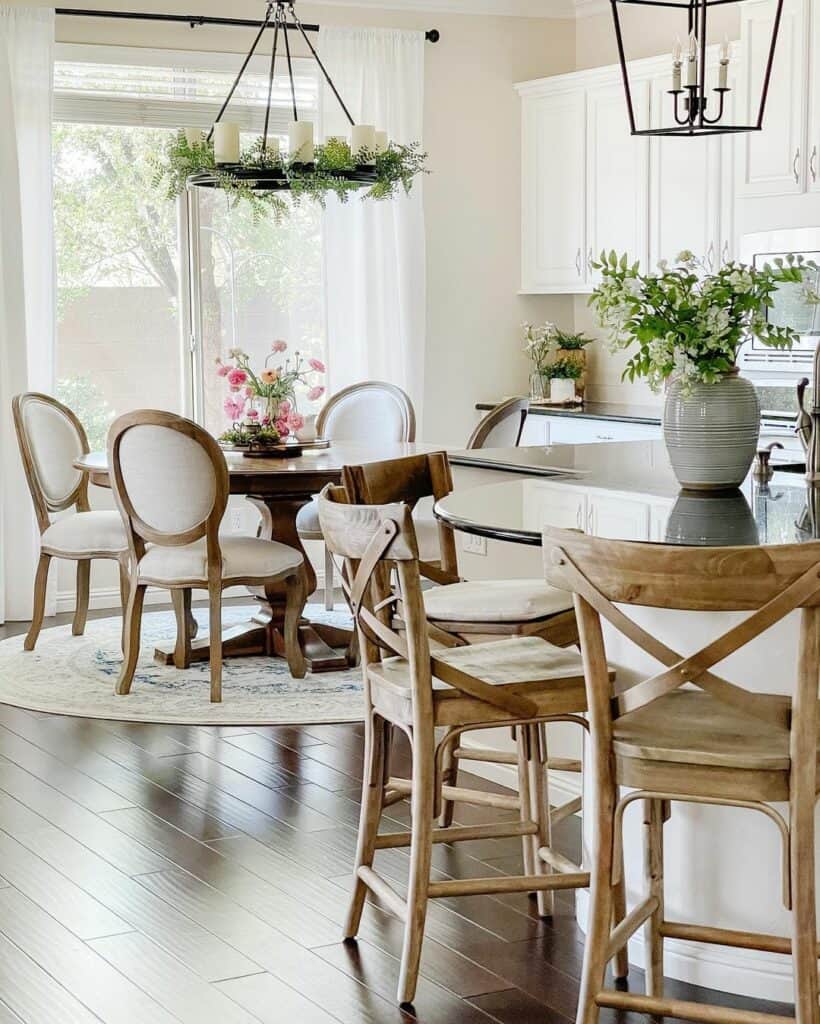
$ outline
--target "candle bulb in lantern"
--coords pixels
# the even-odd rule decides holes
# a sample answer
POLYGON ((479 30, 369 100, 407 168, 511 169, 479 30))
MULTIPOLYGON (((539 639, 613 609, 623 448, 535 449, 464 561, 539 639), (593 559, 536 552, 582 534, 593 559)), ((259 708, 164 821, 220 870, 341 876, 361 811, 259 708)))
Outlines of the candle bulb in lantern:
POLYGON ((217 164, 235 164, 239 162, 240 152, 240 136, 238 124, 229 122, 217 122, 213 129, 214 159, 217 164))
POLYGON ((677 92, 681 91, 682 78, 681 73, 682 63, 681 58, 682 50, 679 37, 674 45, 672 54, 673 60, 672 83, 672 90, 677 92))
POLYGON ((306 163, 313 163, 314 157, 313 124, 308 121, 294 121, 289 123, 288 131, 289 145, 289 154, 291 162, 306 163))
POLYGON ((202 132, 199 128, 191 127, 185 127, 183 130, 184 136, 189 147, 193 147, 202 143, 202 132))
POLYGON ((698 47, 698 41, 693 31, 689 37, 689 46, 688 55, 686 63, 686 74, 685 85, 688 87, 694 87, 698 86, 698 69, 697 65, 698 47))
POLYGON ((374 134, 374 147, 376 154, 384 153, 388 148, 389 141, 388 138, 388 133, 385 131, 377 130, 374 134))
POLYGON ((376 134, 374 125, 354 125, 351 129, 351 137, 350 146, 353 157, 361 163, 363 160, 360 156, 364 150, 371 155, 375 150, 376 146, 375 134, 376 134))
POLYGON ((730 51, 728 38, 724 36, 724 40, 720 48, 719 65, 719 80, 718 87, 721 89, 728 89, 728 72, 730 60, 730 51))

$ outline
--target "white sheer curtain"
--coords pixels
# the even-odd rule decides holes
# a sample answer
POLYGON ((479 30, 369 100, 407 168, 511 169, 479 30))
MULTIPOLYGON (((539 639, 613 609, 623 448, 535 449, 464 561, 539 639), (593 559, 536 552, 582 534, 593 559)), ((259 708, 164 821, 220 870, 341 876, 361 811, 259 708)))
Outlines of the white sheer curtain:
POLYGON ((36 532, 30 498, 25 485, 11 419, 12 395, 27 390, 51 391, 53 381, 55 269, 52 217, 52 175, 51 152, 54 10, 0 6, 0 200, 0 621, 30 618, 36 550, 36 532))
MULTIPOLYGON (((383 379, 403 387, 410 395, 420 420, 422 411, 425 329, 425 243, 421 181, 417 179, 410 194, 384 203, 353 196, 347 204, 330 201, 324 219, 325 283, 327 307, 328 381, 331 392, 363 379, 383 379)), ((424 75, 424 33, 398 30, 324 27, 320 31, 319 53, 355 121, 386 130, 391 138, 404 143, 422 142, 424 75)), ((322 96, 320 136, 349 133, 349 124, 331 90, 325 86, 322 96)))

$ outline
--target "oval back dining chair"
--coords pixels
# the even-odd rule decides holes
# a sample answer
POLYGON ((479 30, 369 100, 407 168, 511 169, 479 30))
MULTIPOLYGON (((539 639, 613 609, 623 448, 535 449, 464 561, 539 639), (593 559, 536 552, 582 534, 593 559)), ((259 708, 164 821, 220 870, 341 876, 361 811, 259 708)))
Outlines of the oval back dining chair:
POLYGON ((40 536, 40 552, 35 584, 31 625, 24 642, 24 649, 31 652, 34 648, 43 622, 49 566, 53 557, 77 562, 76 604, 72 628, 73 635, 83 635, 89 600, 90 568, 92 559, 113 559, 119 563, 121 593, 124 604, 127 582, 127 541, 121 517, 117 511, 91 511, 88 500, 88 480, 86 474, 74 468, 74 461, 90 450, 84 428, 74 412, 51 396, 31 392, 15 396, 12 403, 13 419, 27 483, 34 505, 40 536), (74 515, 64 515, 52 522, 52 514, 65 513, 72 508, 74 515))
MULTIPOLYGON (((579 625, 591 730, 590 761, 596 816, 593 838, 591 895, 577 1024, 598 1024, 600 1008, 718 1024, 780 1024, 793 1019, 724 1006, 698 1004, 664 996, 663 968, 665 938, 790 954, 794 972, 796 1024, 818 1024, 818 953, 815 916, 815 816, 818 746, 818 680, 820 676, 820 568, 817 543, 764 547, 700 548, 605 540, 547 526, 543 534, 546 579, 573 594, 579 625), (664 825, 675 802, 739 807, 764 813, 779 830, 783 847, 782 899, 792 918, 792 938, 672 920, 664 912, 664 825), (798 609, 802 615, 794 697, 754 692, 717 674, 715 667, 798 609), (751 613, 695 653, 675 652, 626 613, 630 606, 702 613, 747 612, 751 613), (612 930, 613 883, 622 880, 621 833, 624 809, 637 799, 644 804, 645 898, 612 930), (602 620, 658 663, 660 671, 614 693, 607 669, 602 620), (646 995, 605 988, 606 962, 645 924, 646 995), (772 804, 789 804, 788 820, 772 804)), ((701 859, 693 879, 703 878, 708 869, 701 859)))
POLYGON ((169 412, 141 409, 118 418, 109 430, 108 453, 113 491, 125 522, 131 560, 123 668, 116 686, 117 694, 129 693, 138 658, 142 609, 147 585, 173 590, 199 588, 208 590, 211 702, 221 701, 222 649, 221 624, 222 589, 238 585, 262 587, 285 579, 288 583, 284 636, 288 665, 293 677, 303 678, 306 669, 298 638, 298 625, 305 587, 302 553, 280 542, 245 536, 220 537, 218 531, 225 512, 229 488, 228 469, 223 452, 212 436, 199 425, 169 412))
POLYGON ((467 441, 466 448, 470 449, 519 447, 524 426, 529 410, 529 398, 511 398, 501 403, 487 413, 478 424, 467 441))
MULTIPOLYGON (((400 388, 390 383, 378 381, 363 381, 349 386, 330 396, 317 418, 316 427, 318 436, 333 440, 399 442, 412 442, 415 438, 415 413, 409 396, 400 388)), ((301 540, 323 541, 318 516, 317 503, 315 499, 301 508, 297 516, 297 527, 301 540)), ((326 549, 324 589, 326 610, 333 610, 334 566, 332 557, 326 549)))

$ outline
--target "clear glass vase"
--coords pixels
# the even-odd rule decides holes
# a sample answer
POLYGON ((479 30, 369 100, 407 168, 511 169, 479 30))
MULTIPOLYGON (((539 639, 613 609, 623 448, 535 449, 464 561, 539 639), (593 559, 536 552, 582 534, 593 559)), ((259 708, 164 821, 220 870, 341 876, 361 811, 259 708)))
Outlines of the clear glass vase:
POLYGON ((543 378, 539 372, 535 371, 530 374, 529 383, 529 397, 532 402, 539 402, 545 400, 544 383, 543 378))

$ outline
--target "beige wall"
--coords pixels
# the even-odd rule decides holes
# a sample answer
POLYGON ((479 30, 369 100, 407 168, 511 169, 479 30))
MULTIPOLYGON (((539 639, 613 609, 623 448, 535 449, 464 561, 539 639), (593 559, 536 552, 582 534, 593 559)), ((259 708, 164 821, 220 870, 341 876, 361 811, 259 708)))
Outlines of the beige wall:
MULTIPOLYGON (((433 443, 462 444, 475 422, 474 403, 520 392, 526 387, 527 364, 520 351, 520 321, 553 319, 572 324, 572 298, 520 296, 520 108, 513 82, 573 70, 575 63, 575 25, 571 20, 506 18, 299 4, 302 20, 322 23, 440 29, 440 42, 426 46, 424 143, 432 173, 424 182, 427 249, 427 330, 423 436, 433 443)), ((58 18, 59 40, 211 50, 244 49, 248 34, 238 29, 197 28, 147 23, 58 18)), ((189 12, 191 5, 158 4, 153 0, 124 0, 119 8, 189 12)), ((231 6, 230 16, 259 17, 259 3, 241 0, 231 6)), ((224 3, 209 0, 196 4, 196 13, 226 15, 224 3)), ((110 8, 115 5, 102 1, 95 6, 110 8)))

